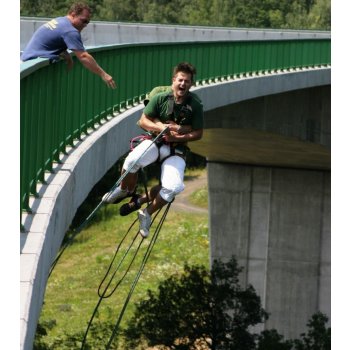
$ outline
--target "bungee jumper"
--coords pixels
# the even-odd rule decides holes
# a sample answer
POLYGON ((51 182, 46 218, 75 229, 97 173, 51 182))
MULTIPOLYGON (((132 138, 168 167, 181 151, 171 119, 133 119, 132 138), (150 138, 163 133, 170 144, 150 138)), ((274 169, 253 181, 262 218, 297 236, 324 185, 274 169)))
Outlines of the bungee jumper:
POLYGON ((196 68, 188 62, 182 62, 175 66, 173 70, 172 82, 171 86, 159 86, 154 88, 146 97, 144 102, 145 106, 143 113, 138 123, 140 127, 148 133, 137 138, 140 142, 129 154, 124 163, 121 176, 110 190, 82 223, 76 228, 63 246, 52 264, 49 274, 50 276, 59 259, 68 245, 72 242, 76 235, 86 227, 100 208, 105 204, 118 203, 127 197, 131 197, 130 202, 121 206, 120 215, 124 216, 138 210, 138 217, 140 224, 139 231, 144 238, 148 236, 151 223, 151 216, 156 210, 161 209, 164 205, 173 201, 176 195, 184 189, 184 175, 186 154, 189 150, 186 142, 195 141, 201 139, 203 134, 203 104, 197 95, 189 91, 195 80, 196 68), (136 185, 138 177, 137 171, 158 160, 161 160, 161 184, 153 187, 148 196, 148 191, 142 196, 136 193, 136 185), (151 202, 147 208, 142 210, 141 205, 151 202))
POLYGON ((174 200, 175 196, 184 190, 184 175, 186 164, 186 154, 189 150, 187 143, 201 139, 203 134, 203 107, 201 101, 197 95, 189 91, 195 82, 196 67, 187 62, 181 62, 174 67, 171 87, 157 87, 150 93, 138 125, 148 133, 141 138, 139 144, 128 154, 123 165, 120 184, 105 194, 101 201, 106 204, 114 204, 119 203, 127 197, 131 197, 130 201, 120 208, 120 215, 127 215, 138 210, 139 232, 144 239, 148 236, 152 220, 152 214, 174 200), (136 193, 136 188, 139 170, 157 161, 158 159, 161 163, 160 185, 154 186, 150 191, 150 199, 147 192, 143 197, 136 193), (144 209, 140 208, 150 200, 149 205, 144 209), (154 141, 160 133, 164 133, 155 143, 154 141))

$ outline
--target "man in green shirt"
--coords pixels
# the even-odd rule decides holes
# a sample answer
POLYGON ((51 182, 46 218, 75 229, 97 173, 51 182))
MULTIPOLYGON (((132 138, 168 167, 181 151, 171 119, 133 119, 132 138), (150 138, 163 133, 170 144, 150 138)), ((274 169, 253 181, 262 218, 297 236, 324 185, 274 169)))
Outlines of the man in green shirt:
POLYGON ((139 121, 140 127, 155 136, 168 127, 167 131, 162 138, 160 143, 156 144, 149 139, 143 141, 129 153, 124 163, 122 173, 134 164, 130 171, 115 190, 104 195, 103 199, 104 203, 117 203, 134 193, 137 181, 137 173, 139 169, 153 163, 158 159, 161 161, 161 183, 159 191, 151 191, 151 202, 147 208, 140 209, 143 201, 133 195, 127 213, 138 209, 138 215, 140 223, 140 234, 144 237, 148 236, 151 223, 151 215, 166 204, 172 201, 178 193, 182 192, 184 188, 185 154, 188 142, 195 141, 201 139, 203 134, 203 107, 199 97, 189 91, 194 82, 196 68, 189 63, 183 62, 174 67, 172 81, 171 90, 160 93, 150 98, 139 121))

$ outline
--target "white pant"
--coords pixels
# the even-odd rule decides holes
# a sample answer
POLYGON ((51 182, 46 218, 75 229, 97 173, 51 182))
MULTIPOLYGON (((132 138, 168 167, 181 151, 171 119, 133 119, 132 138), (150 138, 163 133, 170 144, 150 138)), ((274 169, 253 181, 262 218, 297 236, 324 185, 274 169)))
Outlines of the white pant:
MULTIPOLYGON (((166 202, 171 202, 177 194, 183 191, 185 187, 183 182, 184 178, 184 173, 186 164, 183 158, 177 155, 169 157, 162 162, 161 171, 161 183, 162 187, 160 191, 161 196, 166 202)), ((162 145, 160 148, 150 140, 144 140, 127 155, 123 167, 124 170, 128 170, 132 166, 130 173, 136 173, 142 166, 142 168, 153 163, 157 160, 160 154, 160 161, 170 155, 170 146, 166 145, 162 145)))

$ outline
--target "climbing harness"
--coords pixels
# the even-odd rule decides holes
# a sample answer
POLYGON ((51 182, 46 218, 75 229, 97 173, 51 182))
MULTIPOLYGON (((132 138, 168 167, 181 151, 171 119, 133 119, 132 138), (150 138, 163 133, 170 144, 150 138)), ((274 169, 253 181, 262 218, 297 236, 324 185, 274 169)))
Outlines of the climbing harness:
MULTIPOLYGON (((129 167, 120 177, 114 185, 110 190, 109 193, 113 192, 120 184, 122 181, 129 173, 132 169, 137 163, 144 155, 152 145, 156 143, 163 135, 169 131, 169 127, 166 127, 154 138, 150 144, 143 152, 129 167)), ((101 200, 100 202, 85 220, 77 229, 77 232, 79 232, 90 222, 92 218, 104 203, 105 202, 101 200)))
POLYGON ((149 134, 142 134, 135 137, 130 140, 130 149, 131 151, 134 150, 135 147, 143 141, 146 140, 151 140, 154 138, 149 134))

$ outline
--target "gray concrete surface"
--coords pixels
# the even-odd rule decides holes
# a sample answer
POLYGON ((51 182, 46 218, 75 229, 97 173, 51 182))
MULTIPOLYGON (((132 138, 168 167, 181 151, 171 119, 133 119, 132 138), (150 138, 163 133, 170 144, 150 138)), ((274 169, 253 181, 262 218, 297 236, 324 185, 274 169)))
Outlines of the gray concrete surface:
POLYGON ((330 238, 330 171, 321 171, 240 165, 236 164, 209 162, 208 167, 208 180, 210 227, 210 239, 211 259, 229 260, 232 255, 236 256, 240 265, 244 267, 242 278, 243 285, 252 284, 261 298, 263 305, 271 315, 264 328, 268 329, 275 328, 287 338, 297 338, 305 329, 306 323, 317 310, 331 316, 330 301, 330 238))
MULTIPOLYGON (((173 42, 198 41, 210 41, 251 40, 263 40, 320 38, 330 38, 330 32, 319 31, 285 30, 252 29, 194 26, 184 26, 138 23, 108 22, 92 21, 82 32, 83 43, 87 47, 91 47, 115 44, 136 43, 173 42)), ((49 18, 32 18, 22 17, 20 21, 20 50, 23 50, 34 32, 39 26, 49 20, 49 18)))
MULTIPOLYGON (((286 306, 285 302, 291 300, 293 309, 298 297, 303 297, 299 302, 304 304, 308 302, 313 305, 305 309, 308 314, 313 306, 320 305, 326 310, 329 303, 329 205, 327 187, 328 175, 322 172, 299 170, 294 171, 268 169, 260 174, 259 169, 230 165, 224 166, 209 163, 210 205, 212 256, 217 257, 224 253, 224 258, 237 249, 245 266, 251 265, 246 281, 254 282, 260 292, 264 292, 264 304, 275 312, 273 297, 280 298, 276 302, 276 307, 286 306), (231 186, 224 191, 233 195, 223 197, 228 206, 224 207, 214 201, 223 201, 218 195, 222 190, 215 185, 219 181, 213 177, 219 167, 226 175, 224 183, 231 186), (288 271, 290 277, 295 278, 295 283, 290 282, 290 292, 295 291, 289 298, 283 300, 285 288, 279 283, 285 281, 284 271, 288 271), (248 233, 254 228, 246 226, 253 211, 256 218, 250 222, 257 226, 255 235, 248 233), (254 169, 254 186, 258 189, 252 201, 253 191, 248 190, 254 169), (321 223, 304 231, 303 226, 313 225, 318 217, 322 223, 322 229, 316 242, 321 223), (284 260, 279 249, 285 252, 292 242, 290 254, 284 260), (270 203, 265 212, 254 207, 260 204, 270 203), (274 248, 259 250, 261 240, 274 248), (310 184, 315 191, 303 193, 306 184, 310 184), (232 208, 230 213, 236 220, 231 220, 223 211, 232 208), (269 274, 261 274, 268 261, 269 274), (324 211, 322 218, 317 211, 321 205, 324 211), (288 236, 293 234, 296 239, 288 243, 288 236), (233 232, 231 237, 226 237, 222 232, 233 232), (237 246, 230 247, 222 237, 237 246), (300 208, 307 211, 297 214, 300 200, 300 208), (317 290, 314 276, 319 275, 317 290), (281 290, 270 295, 272 288, 281 290), (229 251, 220 250, 226 244, 229 251), (292 215, 288 218, 289 209, 293 209, 292 215), (291 184, 294 180, 298 184, 295 188, 291 184), (271 225, 268 230, 262 226, 271 225), (317 258, 321 263, 316 267, 317 258), (289 192, 285 185, 291 186, 289 192), (311 210, 307 203, 313 204, 311 210), (306 288, 300 288, 304 282, 306 288), (322 255, 321 261, 317 253, 322 255)), ((21 349, 31 350, 36 327, 42 305, 50 266, 57 253, 63 238, 78 208, 91 189, 108 170, 128 149, 129 139, 141 132, 135 124, 141 113, 143 106, 139 105, 110 120, 77 144, 63 159, 63 164, 56 166, 54 174, 47 175, 47 183, 39 188, 39 198, 32 200, 33 214, 24 215, 25 233, 21 233, 21 256, 20 260, 21 276, 21 349)), ((217 108, 266 95, 330 84, 330 67, 305 71, 287 72, 272 75, 258 76, 198 87, 194 89, 202 99, 206 113, 217 108)), ((285 319, 281 324, 284 328, 295 325, 296 317, 291 310, 285 310, 277 314, 285 319)), ((304 321, 304 314, 298 319, 304 321)))

